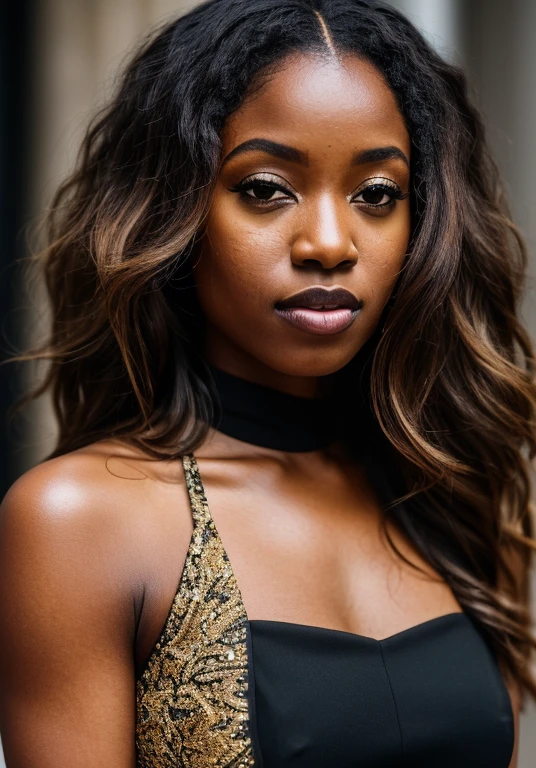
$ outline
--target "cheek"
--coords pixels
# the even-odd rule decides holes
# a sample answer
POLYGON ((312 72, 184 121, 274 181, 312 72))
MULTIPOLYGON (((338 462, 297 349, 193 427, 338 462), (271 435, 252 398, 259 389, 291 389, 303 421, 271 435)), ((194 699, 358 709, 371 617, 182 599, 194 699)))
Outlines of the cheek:
POLYGON ((405 261, 410 237, 410 222, 409 211, 402 210, 384 227, 371 228, 361 240, 360 255, 360 266, 368 299, 374 307, 374 313, 379 317, 384 306, 391 294, 405 261))
POLYGON ((266 242, 263 243, 263 229, 237 215, 236 208, 222 202, 215 202, 208 217, 205 234, 202 240, 201 258, 199 262, 200 271, 209 267, 213 276, 235 285, 239 279, 266 267, 268 260, 266 256, 266 242))
POLYGON ((279 261, 277 256, 281 251, 282 244, 278 241, 277 234, 271 231, 269 238, 263 227, 237 215, 236 208, 220 204, 214 205, 208 218, 204 235, 201 241, 200 256, 194 268, 194 272, 200 303, 209 315, 231 307, 236 311, 242 307, 243 312, 253 316, 255 310, 266 303, 266 290, 276 278, 279 261))

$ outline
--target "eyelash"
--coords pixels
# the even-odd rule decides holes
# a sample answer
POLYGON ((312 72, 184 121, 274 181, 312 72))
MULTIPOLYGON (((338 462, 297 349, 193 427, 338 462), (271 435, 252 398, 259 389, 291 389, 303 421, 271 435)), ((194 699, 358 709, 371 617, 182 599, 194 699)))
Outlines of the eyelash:
MULTIPOLYGON (((289 195, 293 196, 289 190, 279 183, 265 177, 249 177, 230 188, 230 191, 240 194, 241 199, 257 207, 266 207, 283 202, 283 198, 278 198, 270 200, 263 200, 247 194, 248 191, 261 188, 280 191, 289 195)), ((375 189, 389 195, 391 199, 384 203, 375 204, 364 201, 359 201, 358 204, 362 207, 379 211, 394 207, 396 201, 406 199, 410 193, 403 194, 399 186, 393 182, 382 177, 376 177, 369 180, 371 182, 359 190, 356 194, 358 196, 371 189, 375 189)))

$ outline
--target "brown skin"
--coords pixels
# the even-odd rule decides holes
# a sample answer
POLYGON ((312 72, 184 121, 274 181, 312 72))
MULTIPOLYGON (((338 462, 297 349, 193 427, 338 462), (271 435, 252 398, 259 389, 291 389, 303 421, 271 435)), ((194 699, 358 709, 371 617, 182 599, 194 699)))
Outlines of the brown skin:
MULTIPOLYGON (((260 137, 291 145, 308 155, 308 165, 300 166, 256 151, 234 157, 220 172, 196 273, 200 300, 208 318, 207 358, 228 371, 291 392, 311 397, 359 350, 375 328, 403 262, 409 235, 409 204, 402 200, 380 217, 348 198, 368 179, 382 176, 407 189, 409 174, 404 161, 394 160, 349 167, 353 153, 378 146, 396 146, 409 157, 409 138, 391 92, 371 66, 355 58, 324 60, 296 55, 265 88, 230 117, 224 132, 224 156, 247 139, 260 137), (289 326, 273 312, 273 303, 309 285, 342 285, 364 300, 364 308, 352 326, 340 334, 318 338, 289 326), (262 173, 276 174, 295 196, 262 211, 228 190, 247 176, 262 173)), ((151 463, 137 450, 109 440, 37 466, 17 481, 3 502, 0 519, 0 680, 0 719, 9 768, 133 768, 135 668, 146 660, 168 613, 178 583, 192 528, 183 472, 177 462, 151 463)), ((213 431, 196 452, 213 517, 231 560, 249 618, 297 622, 383 638, 440 615, 461 610, 453 594, 394 527, 390 533, 407 558, 426 569, 426 577, 397 560, 380 533, 380 504, 361 471, 336 450, 297 454, 259 448, 213 431)), ((520 702, 511 688, 516 720, 520 702)))

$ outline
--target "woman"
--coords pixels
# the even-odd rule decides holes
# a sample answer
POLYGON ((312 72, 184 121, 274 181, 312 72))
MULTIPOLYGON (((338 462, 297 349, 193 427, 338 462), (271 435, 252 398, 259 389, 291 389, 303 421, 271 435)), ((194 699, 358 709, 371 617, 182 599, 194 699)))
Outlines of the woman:
POLYGON ((59 442, 51 458, 21 477, 4 499, 1 526, 1 726, 8 767, 247 766, 410 766, 507 768, 516 765, 516 725, 523 694, 535 695, 527 588, 531 532, 527 457, 535 452, 533 358, 530 343, 516 315, 524 268, 525 250, 507 214, 477 114, 467 100, 464 76, 436 56, 413 26, 395 11, 367 0, 212 0, 162 30, 130 63, 115 99, 89 131, 76 172, 58 194, 43 262, 54 317, 50 343, 32 355, 51 361, 42 391, 51 391, 59 423, 59 442))

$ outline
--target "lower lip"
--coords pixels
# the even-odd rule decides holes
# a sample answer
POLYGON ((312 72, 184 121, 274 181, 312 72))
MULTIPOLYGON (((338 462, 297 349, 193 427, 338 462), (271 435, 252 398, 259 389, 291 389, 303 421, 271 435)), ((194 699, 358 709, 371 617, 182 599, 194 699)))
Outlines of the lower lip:
POLYGON ((354 321, 360 310, 352 310, 348 308, 343 308, 331 310, 315 310, 301 307, 282 310, 276 309, 276 313, 295 327, 313 334, 322 335, 328 335, 338 333, 348 328, 354 321))

